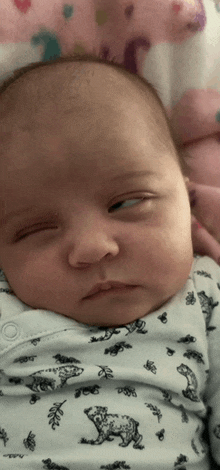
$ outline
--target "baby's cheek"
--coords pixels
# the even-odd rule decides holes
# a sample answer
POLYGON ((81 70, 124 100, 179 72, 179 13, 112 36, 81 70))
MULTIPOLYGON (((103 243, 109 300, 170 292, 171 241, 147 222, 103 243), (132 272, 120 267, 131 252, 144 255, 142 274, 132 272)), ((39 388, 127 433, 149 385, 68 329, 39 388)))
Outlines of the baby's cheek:
MULTIPOLYGON (((12 290, 17 297, 23 302, 29 305, 33 306, 32 304, 38 296, 40 282, 34 265, 33 267, 31 263, 25 262, 19 263, 15 261, 14 265, 7 269, 6 270, 7 274, 6 275, 8 282, 12 290)), ((42 282, 43 285, 43 279, 42 282)))

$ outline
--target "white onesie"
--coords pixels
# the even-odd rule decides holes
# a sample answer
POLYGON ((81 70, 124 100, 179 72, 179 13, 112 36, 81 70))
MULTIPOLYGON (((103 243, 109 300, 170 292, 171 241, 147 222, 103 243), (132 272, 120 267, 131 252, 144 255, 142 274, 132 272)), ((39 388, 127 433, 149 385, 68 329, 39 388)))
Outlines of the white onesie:
POLYGON ((156 311, 128 325, 116 328, 104 328, 88 326, 53 312, 31 308, 17 299, 10 291, 9 286, 2 275, 0 297, 0 470, 96 470, 100 469, 163 470, 206 470, 211 468, 208 456, 208 446, 202 437, 204 427, 204 418, 208 417, 209 437, 212 455, 220 465, 220 268, 211 258, 195 255, 190 275, 184 287, 169 301, 156 311))

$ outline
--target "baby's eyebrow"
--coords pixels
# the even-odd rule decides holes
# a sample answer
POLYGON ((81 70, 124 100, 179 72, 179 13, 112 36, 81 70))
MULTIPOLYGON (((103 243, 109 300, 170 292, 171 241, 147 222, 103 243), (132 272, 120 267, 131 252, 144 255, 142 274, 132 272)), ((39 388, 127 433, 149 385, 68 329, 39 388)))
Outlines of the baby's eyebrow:
POLYGON ((8 223, 10 219, 11 219, 19 215, 30 212, 33 210, 33 207, 30 206, 30 207, 25 208, 21 210, 16 211, 12 211, 1 219, 0 220, 0 227, 2 227, 8 223))
POLYGON ((155 171, 151 170, 141 170, 137 171, 131 171, 124 174, 121 174, 116 176, 112 178, 111 177, 111 181, 122 180, 137 177, 144 176, 148 176, 157 175, 157 173, 155 171))
MULTIPOLYGON (((143 176, 149 176, 156 175, 158 174, 154 171, 150 170, 142 170, 138 171, 132 171, 122 174, 116 176, 112 178, 111 177, 111 182, 114 181, 120 180, 120 181, 143 176)), ((33 206, 29 206, 29 207, 16 211, 12 211, 1 219, 0 220, 0 228, 1 228, 5 225, 12 219, 22 214, 28 213, 32 211, 33 211, 33 206)))

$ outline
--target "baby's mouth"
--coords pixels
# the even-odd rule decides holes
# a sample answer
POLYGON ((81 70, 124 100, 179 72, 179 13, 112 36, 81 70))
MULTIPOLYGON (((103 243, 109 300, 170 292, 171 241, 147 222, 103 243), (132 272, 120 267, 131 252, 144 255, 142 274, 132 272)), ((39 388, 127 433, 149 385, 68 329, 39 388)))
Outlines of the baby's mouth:
POLYGON ((92 288, 84 299, 93 299, 99 297, 105 296, 106 295, 110 295, 114 293, 119 293, 123 294, 129 292, 138 286, 112 281, 110 281, 105 283, 96 285, 92 288))

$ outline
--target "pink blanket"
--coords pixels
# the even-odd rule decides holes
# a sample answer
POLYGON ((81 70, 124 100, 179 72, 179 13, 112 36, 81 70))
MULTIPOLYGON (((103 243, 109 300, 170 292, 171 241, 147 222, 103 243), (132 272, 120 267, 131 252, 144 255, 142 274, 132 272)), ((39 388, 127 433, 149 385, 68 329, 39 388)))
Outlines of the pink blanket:
POLYGON ((50 60, 63 55, 70 55, 74 52, 92 52, 103 58, 110 59, 122 64, 129 70, 147 78, 156 88, 166 108, 173 127, 183 148, 185 157, 190 168, 192 220, 192 234, 194 250, 201 254, 207 254, 220 264, 220 1, 216 0, 68 0, 1 0, 0 5, 0 78, 1 82, 17 68, 33 62, 50 60))

